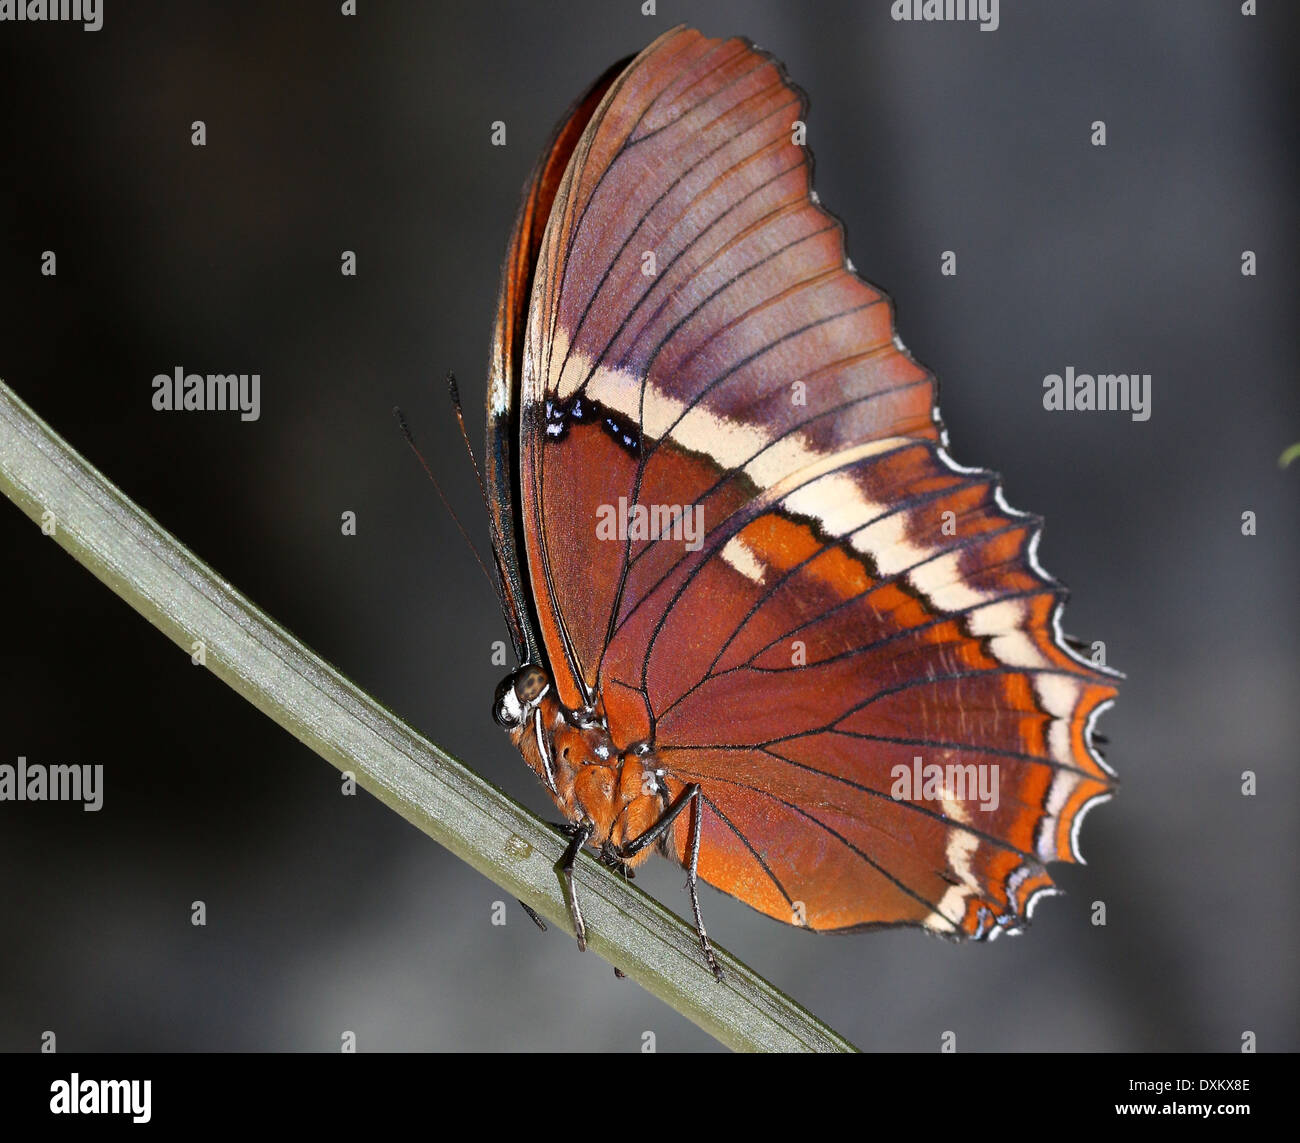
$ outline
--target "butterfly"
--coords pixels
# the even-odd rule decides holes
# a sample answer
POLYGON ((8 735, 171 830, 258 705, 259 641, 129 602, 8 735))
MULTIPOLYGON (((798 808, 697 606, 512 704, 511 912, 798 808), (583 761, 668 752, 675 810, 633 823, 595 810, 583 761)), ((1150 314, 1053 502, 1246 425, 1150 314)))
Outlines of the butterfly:
POLYGON ((557 866, 580 947, 586 935, 571 870, 588 845, 610 866, 629 871, 656 850, 683 867, 704 959, 721 976, 701 915, 697 884, 705 882, 779 921, 822 932, 912 925, 949 938, 983 939, 1018 931, 1053 885, 1046 863, 1079 860, 1077 833, 1087 811, 1111 795, 1115 777, 1100 755, 1094 724, 1116 695, 1116 673, 1089 661, 1060 631, 1064 590, 1037 562, 1041 520, 1007 506, 996 474, 951 460, 932 377, 896 335, 891 302, 847 261, 842 225, 818 203, 802 136, 807 102, 776 60, 744 39, 713 39, 679 26, 605 73, 563 118, 528 182, 504 263, 488 376, 486 486, 498 587, 519 666, 496 690, 493 713, 563 814, 570 843, 557 866))

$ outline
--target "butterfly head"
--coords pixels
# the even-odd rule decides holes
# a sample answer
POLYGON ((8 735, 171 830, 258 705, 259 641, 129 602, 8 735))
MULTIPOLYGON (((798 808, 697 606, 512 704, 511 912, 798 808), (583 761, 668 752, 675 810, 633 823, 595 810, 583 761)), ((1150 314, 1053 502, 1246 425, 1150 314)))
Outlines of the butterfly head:
POLYGON ((493 716, 498 724, 508 730, 518 730, 525 726, 541 701, 550 690, 550 680, 545 670, 534 664, 527 664, 505 679, 497 686, 493 708, 493 716))

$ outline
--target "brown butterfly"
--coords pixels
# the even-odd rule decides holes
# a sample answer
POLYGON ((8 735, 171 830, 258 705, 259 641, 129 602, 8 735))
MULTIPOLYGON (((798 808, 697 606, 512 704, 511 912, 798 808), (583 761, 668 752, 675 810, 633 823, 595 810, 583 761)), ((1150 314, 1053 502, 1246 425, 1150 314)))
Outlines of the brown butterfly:
POLYGON ((845 256, 843 229, 810 189, 811 159, 800 138, 806 103, 776 60, 742 39, 715 40, 680 26, 602 76, 560 124, 529 182, 505 260, 489 378, 487 477, 495 561, 519 669, 498 688, 494 713, 570 824, 570 844, 560 866, 579 944, 585 933, 570 871, 584 845, 622 869, 658 851, 683 865, 704 956, 718 970, 699 912, 700 879, 778 920, 823 932, 911 924, 948 937, 979 939, 1017 931, 1052 885, 1045 863, 1078 860, 1077 833, 1086 811, 1109 796, 1114 782, 1092 739, 1097 717, 1115 697, 1114 674, 1083 659, 1059 632, 1063 589, 1036 562, 1040 520, 1007 507, 995 475, 949 459, 932 376, 902 347, 888 297, 859 278, 845 256))

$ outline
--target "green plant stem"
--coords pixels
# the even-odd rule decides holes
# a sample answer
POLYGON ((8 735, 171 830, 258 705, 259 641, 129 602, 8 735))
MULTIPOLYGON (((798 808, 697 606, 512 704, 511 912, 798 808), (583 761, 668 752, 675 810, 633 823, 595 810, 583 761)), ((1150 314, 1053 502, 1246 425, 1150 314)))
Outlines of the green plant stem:
MULTIPOLYGON (((304 646, 179 543, 66 444, 0 380, 0 488, 29 518, 53 531, 53 539, 190 656, 201 642, 206 667, 292 734, 414 825, 566 932, 571 931, 554 866, 564 844, 552 828, 416 732, 304 646)), ((721 948, 716 949, 727 979, 719 985, 705 966, 692 927, 585 854, 574 871, 587 925, 590 948, 729 1047, 742 1050, 793 1051, 851 1051, 853 1046, 721 948)), ((34 531, 30 543, 45 542, 34 531)))

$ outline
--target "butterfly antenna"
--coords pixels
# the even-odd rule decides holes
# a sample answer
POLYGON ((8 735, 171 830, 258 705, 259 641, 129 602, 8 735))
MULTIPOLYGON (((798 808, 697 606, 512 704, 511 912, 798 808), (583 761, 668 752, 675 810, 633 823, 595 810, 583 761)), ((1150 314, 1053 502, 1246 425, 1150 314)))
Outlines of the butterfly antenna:
MULTIPOLYGON (((490 573, 479 552, 448 500, 430 466, 418 446, 401 408, 395 405, 393 411, 404 437, 432 483, 441 501, 457 527, 483 573, 495 592, 499 595, 499 589, 496 581, 490 573)), ((464 433, 463 418, 460 414, 459 404, 457 401, 457 413, 464 433)), ((481 491, 483 486, 480 476, 479 481, 481 491)), ((477 465, 475 465, 476 477, 478 474, 477 465)))
POLYGON ((491 506, 481 474, 468 433, 459 394, 458 385, 453 372, 449 371, 447 379, 449 391, 464 444, 477 480, 480 492, 485 507, 491 514, 491 506))
MULTIPOLYGON (((511 578, 502 566, 499 554, 494 545, 493 552, 497 575, 492 581, 520 663, 531 661, 530 638, 524 629, 519 618, 518 609, 512 601, 510 590, 511 578)), ((494 517, 493 506, 484 483, 467 430, 456 379, 453 372, 449 371, 447 378, 449 392, 464 444, 477 480, 484 506, 490 520, 494 517)))

